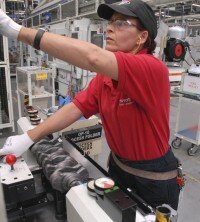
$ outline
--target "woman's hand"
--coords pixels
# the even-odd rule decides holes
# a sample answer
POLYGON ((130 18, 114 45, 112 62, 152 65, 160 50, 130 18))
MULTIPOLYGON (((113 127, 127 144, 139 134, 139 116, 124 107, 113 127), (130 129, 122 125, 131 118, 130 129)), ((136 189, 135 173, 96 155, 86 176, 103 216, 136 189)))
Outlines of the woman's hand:
POLYGON ((0 156, 9 154, 13 154, 17 157, 21 156, 24 152, 28 150, 31 145, 33 145, 34 142, 32 140, 28 135, 29 134, 25 133, 21 135, 12 136, 8 137, 2 149, 0 149, 0 156))

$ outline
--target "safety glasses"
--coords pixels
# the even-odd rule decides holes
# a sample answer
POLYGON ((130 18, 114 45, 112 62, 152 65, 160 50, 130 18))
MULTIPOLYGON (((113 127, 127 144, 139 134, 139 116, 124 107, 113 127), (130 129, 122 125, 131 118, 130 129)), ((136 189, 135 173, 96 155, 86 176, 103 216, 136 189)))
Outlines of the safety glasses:
POLYGON ((111 25, 115 28, 119 30, 121 30, 132 27, 136 27, 137 29, 137 25, 136 25, 132 23, 128 20, 117 19, 115 20, 109 20, 107 24, 107 25, 111 25))

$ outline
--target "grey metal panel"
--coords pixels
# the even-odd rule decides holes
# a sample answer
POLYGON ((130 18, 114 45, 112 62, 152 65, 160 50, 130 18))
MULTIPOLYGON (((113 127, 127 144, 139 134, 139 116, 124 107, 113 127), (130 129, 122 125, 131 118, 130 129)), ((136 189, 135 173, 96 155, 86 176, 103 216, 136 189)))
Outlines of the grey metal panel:
POLYGON ((0 214, 1 222, 7 222, 7 219, 5 207, 5 203, 3 193, 1 182, 0 183, 0 214))

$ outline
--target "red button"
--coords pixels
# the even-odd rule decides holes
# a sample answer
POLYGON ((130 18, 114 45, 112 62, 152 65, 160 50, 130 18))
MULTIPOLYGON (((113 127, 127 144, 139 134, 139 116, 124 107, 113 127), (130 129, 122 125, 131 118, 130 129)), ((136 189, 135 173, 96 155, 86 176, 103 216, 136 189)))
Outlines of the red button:
POLYGON ((16 164, 15 163, 17 159, 15 155, 11 154, 7 155, 6 156, 6 163, 10 165, 16 164))
POLYGON ((177 184, 181 186, 184 186, 185 182, 183 178, 179 177, 177 177, 177 184))

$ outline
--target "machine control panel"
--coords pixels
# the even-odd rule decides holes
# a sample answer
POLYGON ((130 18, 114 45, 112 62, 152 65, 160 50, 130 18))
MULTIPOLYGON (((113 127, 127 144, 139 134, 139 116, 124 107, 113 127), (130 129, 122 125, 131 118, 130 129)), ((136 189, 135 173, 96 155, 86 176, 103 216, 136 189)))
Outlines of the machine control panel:
POLYGON ((26 163, 22 157, 16 159, 12 156, 14 155, 7 155, 0 163, 0 171, 1 183, 7 185, 12 184, 23 181, 33 179, 33 176, 26 163))

